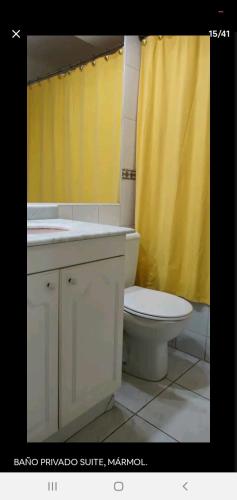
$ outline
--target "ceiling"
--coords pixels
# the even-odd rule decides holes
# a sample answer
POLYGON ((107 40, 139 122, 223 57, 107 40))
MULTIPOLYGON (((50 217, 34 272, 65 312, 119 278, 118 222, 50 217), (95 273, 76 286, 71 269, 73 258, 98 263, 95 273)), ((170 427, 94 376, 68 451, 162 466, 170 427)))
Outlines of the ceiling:
POLYGON ((56 72, 68 65, 78 64, 81 61, 89 60, 94 57, 107 50, 112 50, 118 46, 123 44, 124 39, 124 35, 110 36, 105 36, 101 35, 95 36, 84 36, 77 35, 73 36, 27 36, 27 81, 30 81, 47 76, 47 74, 56 72))

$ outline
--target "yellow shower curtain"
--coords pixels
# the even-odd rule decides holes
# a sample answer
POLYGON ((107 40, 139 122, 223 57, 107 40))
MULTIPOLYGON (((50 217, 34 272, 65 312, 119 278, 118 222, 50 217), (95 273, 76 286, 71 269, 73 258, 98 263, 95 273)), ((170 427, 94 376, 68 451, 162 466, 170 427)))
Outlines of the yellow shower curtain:
POLYGON ((101 57, 96 60, 95 64, 89 63, 82 68, 78 68, 65 75, 58 75, 28 86, 28 202, 50 202, 115 203, 119 202, 120 177, 120 149, 122 93, 123 57, 119 51, 106 57, 101 57))
POLYGON ((210 87, 210 41, 208 36, 150 36, 142 46, 138 109, 137 136, 136 227, 141 234, 141 242, 136 283, 143 286, 168 292, 184 297, 195 302, 210 303, 209 281, 210 269, 209 185, 210 171, 209 165, 210 115, 209 103, 210 87))

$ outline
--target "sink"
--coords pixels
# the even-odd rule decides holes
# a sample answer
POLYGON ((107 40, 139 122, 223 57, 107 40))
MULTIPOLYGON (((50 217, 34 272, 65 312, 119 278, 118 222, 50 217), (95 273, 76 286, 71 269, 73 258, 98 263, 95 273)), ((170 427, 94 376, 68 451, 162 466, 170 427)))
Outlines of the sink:
POLYGON ((28 227, 27 230, 27 234, 45 234, 57 232, 62 231, 67 231, 70 229, 63 227, 65 228, 59 227, 44 227, 40 226, 42 227, 28 227))

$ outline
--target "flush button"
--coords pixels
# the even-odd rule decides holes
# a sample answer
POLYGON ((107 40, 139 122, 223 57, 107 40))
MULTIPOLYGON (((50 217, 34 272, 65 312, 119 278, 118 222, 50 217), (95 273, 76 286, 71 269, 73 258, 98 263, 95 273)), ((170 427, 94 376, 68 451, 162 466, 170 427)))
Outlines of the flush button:
POLYGON ((115 482, 114 485, 114 490, 117 491, 123 491, 124 487, 124 486, 123 482, 115 482))

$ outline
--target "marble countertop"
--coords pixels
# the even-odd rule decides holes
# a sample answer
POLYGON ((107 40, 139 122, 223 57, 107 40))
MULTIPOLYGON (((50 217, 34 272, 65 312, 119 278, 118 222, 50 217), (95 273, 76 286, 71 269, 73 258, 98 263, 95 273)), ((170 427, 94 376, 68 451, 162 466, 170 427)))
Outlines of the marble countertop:
POLYGON ((27 234, 27 246, 34 246, 38 245, 60 243, 70 241, 74 241, 95 238, 120 235, 134 232, 135 230, 131 228, 93 223, 82 222, 73 220, 63 219, 43 219, 39 220, 31 220, 27 221, 27 229, 38 228, 47 228, 48 231, 44 233, 27 234))

